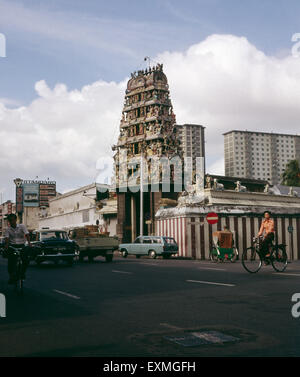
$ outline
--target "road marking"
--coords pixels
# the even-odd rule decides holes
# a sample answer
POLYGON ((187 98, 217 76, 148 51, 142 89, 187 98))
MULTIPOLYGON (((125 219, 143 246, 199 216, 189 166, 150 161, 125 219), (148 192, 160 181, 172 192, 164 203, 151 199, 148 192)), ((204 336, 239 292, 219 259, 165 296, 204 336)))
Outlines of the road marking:
POLYGON ((117 273, 128 274, 132 274, 132 272, 122 271, 116 270, 112 270, 113 273, 117 273))
POLYGON ((169 323, 160 323, 160 326, 163 326, 173 330, 183 330, 182 328, 168 324, 169 323))
POLYGON ((197 283, 203 284, 216 285, 225 286, 232 287, 236 286, 233 284, 227 284, 223 283, 211 282, 206 281, 190 280, 186 280, 186 282, 197 283))
POLYGON ((295 276, 300 276, 300 274, 299 274, 293 273, 295 274, 291 273, 287 273, 281 272, 283 273, 278 272, 274 272, 276 273, 272 273, 278 275, 295 276))
POLYGON ((54 289, 53 291, 60 294, 65 295, 65 296, 73 298, 78 300, 79 298, 80 300, 80 297, 70 294, 66 292, 61 291, 54 289))
POLYGON ((196 261, 195 263, 201 266, 212 266, 213 263, 212 262, 210 263, 203 263, 202 261, 200 262, 199 260, 198 264, 196 261))
POLYGON ((154 266, 160 266, 158 264, 152 263, 137 263, 141 265, 154 266))
POLYGON ((210 270, 225 271, 227 270, 219 268, 207 267, 197 267, 197 269, 210 270))

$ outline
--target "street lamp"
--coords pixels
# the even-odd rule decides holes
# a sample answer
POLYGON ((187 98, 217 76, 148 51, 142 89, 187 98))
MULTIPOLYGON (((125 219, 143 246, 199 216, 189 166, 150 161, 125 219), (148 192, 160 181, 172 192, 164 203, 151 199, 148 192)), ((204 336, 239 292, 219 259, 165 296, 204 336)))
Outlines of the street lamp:
POLYGON ((3 238, 4 228, 4 213, 3 198, 3 192, 0 193, 1 195, 1 235, 3 238))
POLYGON ((143 196, 144 190, 143 186, 144 182, 144 165, 143 161, 145 149, 146 146, 144 142, 142 142, 141 145, 140 165, 140 236, 144 236, 143 235, 144 228, 143 230, 144 224, 144 205, 143 196))

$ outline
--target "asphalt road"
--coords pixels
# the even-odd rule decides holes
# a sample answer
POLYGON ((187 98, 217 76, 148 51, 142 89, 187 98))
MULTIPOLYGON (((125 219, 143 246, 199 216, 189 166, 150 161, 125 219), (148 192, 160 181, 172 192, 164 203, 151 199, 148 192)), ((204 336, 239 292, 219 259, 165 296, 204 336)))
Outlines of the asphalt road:
POLYGON ((283 274, 275 273, 271 266, 264 266, 257 274, 251 275, 244 270, 240 262, 215 264, 207 261, 149 259, 145 257, 138 259, 131 257, 124 259, 117 256, 112 263, 106 263, 100 258, 91 264, 86 262, 69 267, 63 265, 45 264, 39 267, 32 264, 28 269, 24 297, 18 297, 11 286, 7 286, 6 260, 0 258, 0 292, 6 295, 7 318, 0 318, 0 356, 104 356, 109 357, 128 356, 300 356, 300 318, 293 318, 291 311, 293 305, 291 298, 294 293, 300 292, 300 262, 291 262, 283 274), (194 347, 186 347, 172 341, 166 337, 177 337, 212 330, 236 337, 236 342, 198 345, 194 347))

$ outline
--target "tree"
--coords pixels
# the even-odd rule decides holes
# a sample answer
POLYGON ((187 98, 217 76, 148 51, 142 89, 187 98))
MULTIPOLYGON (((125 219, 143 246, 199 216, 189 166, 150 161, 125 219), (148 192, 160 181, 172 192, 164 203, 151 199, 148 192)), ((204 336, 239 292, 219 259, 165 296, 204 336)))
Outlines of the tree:
POLYGON ((300 186, 300 170, 299 161, 297 160, 291 160, 286 166, 285 170, 281 176, 282 180, 281 184, 288 186, 300 186))

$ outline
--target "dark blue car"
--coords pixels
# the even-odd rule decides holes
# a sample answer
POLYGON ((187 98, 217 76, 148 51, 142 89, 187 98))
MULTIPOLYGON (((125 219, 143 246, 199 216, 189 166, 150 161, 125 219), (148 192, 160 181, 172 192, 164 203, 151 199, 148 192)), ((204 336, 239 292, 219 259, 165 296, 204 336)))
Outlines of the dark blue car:
POLYGON ((70 265, 73 265, 74 259, 78 254, 79 247, 75 241, 69 239, 67 232, 63 230, 49 229, 42 229, 32 233, 31 238, 32 239, 31 260, 34 260, 38 265, 45 261, 52 261, 56 264, 61 260, 66 262, 70 265))

